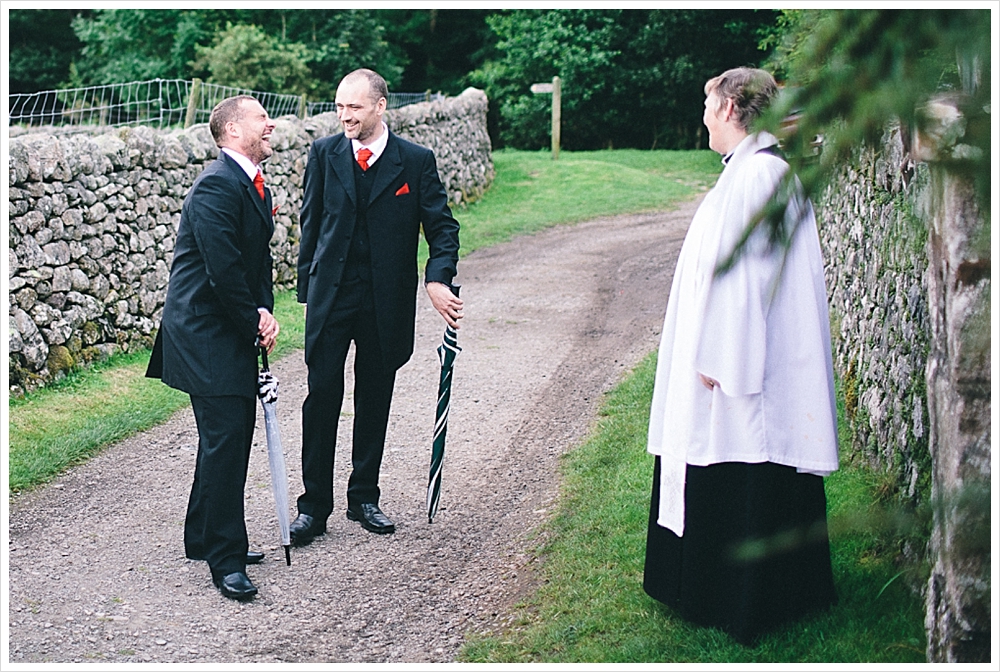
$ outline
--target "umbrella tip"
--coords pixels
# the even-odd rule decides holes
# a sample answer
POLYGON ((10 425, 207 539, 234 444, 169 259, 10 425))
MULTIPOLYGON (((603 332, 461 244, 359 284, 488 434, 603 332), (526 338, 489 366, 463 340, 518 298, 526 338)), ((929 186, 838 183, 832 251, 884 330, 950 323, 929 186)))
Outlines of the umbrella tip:
POLYGON ((290 546, 288 545, 284 545, 285 556, 286 560, 286 566, 290 566, 291 562, 290 555, 290 546))

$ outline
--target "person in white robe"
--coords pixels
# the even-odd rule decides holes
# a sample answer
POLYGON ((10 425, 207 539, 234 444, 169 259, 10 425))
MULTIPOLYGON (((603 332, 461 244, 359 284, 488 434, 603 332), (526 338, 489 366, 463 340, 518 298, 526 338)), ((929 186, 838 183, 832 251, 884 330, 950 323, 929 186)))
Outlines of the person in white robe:
POLYGON ((677 263, 663 327, 649 424, 648 451, 657 457, 644 583, 648 594, 679 610, 689 620, 717 627, 748 643, 783 622, 834 601, 822 478, 838 468, 837 432, 828 308, 819 238, 813 209, 793 177, 783 223, 787 246, 774 243, 764 222, 740 245, 741 239, 782 185, 788 166, 777 149, 777 137, 749 129, 778 91, 773 78, 763 70, 738 67, 707 82, 704 119, 713 149, 724 156, 725 169, 694 215, 677 263), (746 548, 765 549, 755 561, 739 555, 746 548), (735 258, 726 272, 719 267, 735 258))

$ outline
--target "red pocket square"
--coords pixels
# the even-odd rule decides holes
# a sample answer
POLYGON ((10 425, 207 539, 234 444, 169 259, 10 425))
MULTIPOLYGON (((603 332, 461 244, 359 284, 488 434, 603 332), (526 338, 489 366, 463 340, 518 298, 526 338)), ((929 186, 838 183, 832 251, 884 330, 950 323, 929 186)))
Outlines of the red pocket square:
POLYGON ((410 192, 409 188, 408 183, 404 183, 404 185, 398 189, 395 193, 396 196, 407 194, 410 192))
POLYGON ((276 214, 280 206, 279 205, 275 205, 272 210, 272 217, 276 214))

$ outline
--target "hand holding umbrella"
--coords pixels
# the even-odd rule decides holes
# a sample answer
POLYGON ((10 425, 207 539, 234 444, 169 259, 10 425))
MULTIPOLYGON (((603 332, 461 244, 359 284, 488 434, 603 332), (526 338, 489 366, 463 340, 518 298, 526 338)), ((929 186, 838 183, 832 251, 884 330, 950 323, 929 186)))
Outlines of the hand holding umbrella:
MULTIPOLYGON (((437 350, 441 365, 438 399, 427 496, 428 522, 432 523, 439 504, 441 484, 441 470, 443 462, 445 442, 450 405, 453 364, 461 349, 457 345, 457 333, 449 324, 444 332, 443 341, 437 350)), ((457 296, 459 295, 459 286, 450 286, 451 291, 457 296)))

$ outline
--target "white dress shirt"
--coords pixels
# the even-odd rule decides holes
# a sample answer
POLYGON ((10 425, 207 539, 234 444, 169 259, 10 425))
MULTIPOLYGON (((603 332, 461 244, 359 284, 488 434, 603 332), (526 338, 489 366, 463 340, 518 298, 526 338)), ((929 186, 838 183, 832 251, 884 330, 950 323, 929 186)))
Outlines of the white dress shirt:
POLYGON ((224 147, 220 149, 229 156, 234 159, 252 180, 254 179, 260 169, 259 165, 255 165, 248 157, 228 147, 224 147))
POLYGON ((386 147, 389 135, 387 126, 383 120, 382 125, 382 132, 376 140, 371 145, 364 145, 357 138, 351 140, 355 158, 356 161, 360 149, 365 148, 369 149, 373 153, 367 162, 369 166, 373 165, 380 157, 386 147))

